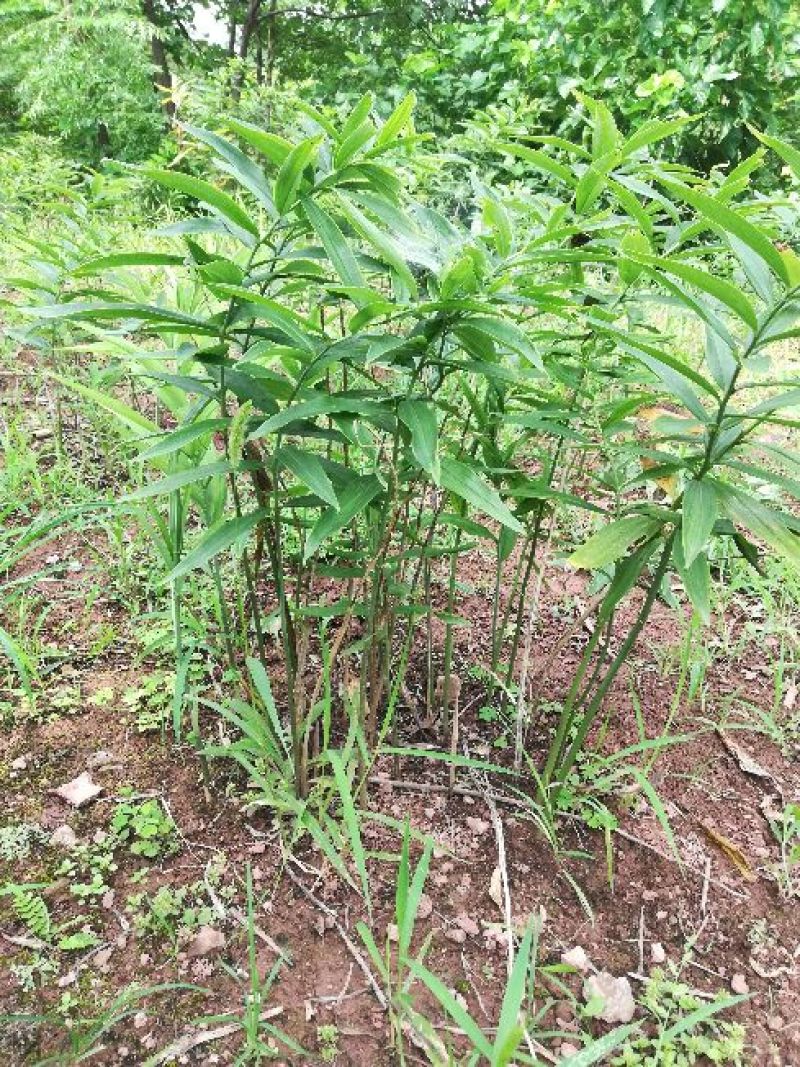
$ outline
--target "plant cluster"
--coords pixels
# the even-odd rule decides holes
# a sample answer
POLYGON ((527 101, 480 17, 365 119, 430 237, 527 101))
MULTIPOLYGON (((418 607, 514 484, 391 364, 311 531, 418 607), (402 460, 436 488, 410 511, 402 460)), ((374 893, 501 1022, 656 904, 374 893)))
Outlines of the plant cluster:
MULTIPOLYGON (((215 132, 191 129, 243 195, 175 170, 148 170, 151 179, 196 199, 210 213, 181 222, 182 252, 114 252, 78 264, 61 301, 30 309, 38 325, 86 327, 171 416, 168 429, 109 393, 66 379, 67 387, 112 412, 162 478, 129 494, 122 504, 143 508, 169 569, 177 663, 185 663, 182 591, 200 569, 209 569, 217 594, 216 611, 231 669, 237 669, 236 629, 268 677, 276 644, 282 654, 282 705, 260 723, 262 753, 273 752, 301 798, 328 761, 332 678, 339 677, 344 709, 368 761, 398 735, 396 714, 408 665, 423 645, 428 683, 425 714, 455 758, 458 746, 458 678, 454 669, 460 563, 482 543, 496 558, 490 669, 507 687, 514 683, 514 767, 531 751, 543 696, 530 668, 538 591, 558 529, 599 527, 567 561, 595 573, 599 599, 595 625, 559 706, 537 774, 541 793, 566 782, 658 597, 669 599, 670 574, 677 575, 701 620, 710 618, 710 554, 717 539, 755 565, 759 541, 798 563, 797 520, 774 506, 775 493, 796 493, 792 453, 760 431, 790 425, 797 394, 771 365, 775 342, 794 336, 800 301, 800 259, 775 244, 775 216, 746 192, 760 153, 719 183, 650 159, 647 147, 687 127, 688 119, 652 121, 625 137, 604 104, 584 98, 592 148, 562 143, 549 152, 519 141, 497 143, 497 150, 549 175, 564 191, 519 202, 483 187, 468 228, 411 199, 391 161, 422 148, 410 129, 410 97, 381 125, 365 96, 340 128, 309 107, 305 134, 293 142, 233 119, 228 124, 250 153, 215 132), (651 310, 660 303, 681 308, 706 334, 704 356, 683 352, 659 328, 651 310), (130 270, 148 265, 188 274, 173 303, 141 301, 130 270), (236 604, 225 596, 220 557, 232 549, 240 562, 236 604), (83 278, 105 278, 102 299, 82 297, 83 278), (143 352, 106 323, 165 347, 143 352), (620 629, 621 606, 629 599, 637 606, 620 629), (592 399, 600 388, 608 397, 598 410, 592 399), (726 267, 713 270, 711 251, 726 267)), ((791 147, 764 135, 763 140, 796 166, 791 147)), ((565 636, 538 673, 547 676, 565 636)))

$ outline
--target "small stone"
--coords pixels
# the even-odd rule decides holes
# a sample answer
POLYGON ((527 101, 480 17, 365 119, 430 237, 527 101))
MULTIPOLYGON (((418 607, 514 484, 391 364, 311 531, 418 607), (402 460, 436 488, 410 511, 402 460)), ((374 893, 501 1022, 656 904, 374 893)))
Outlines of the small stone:
POLYGON ((665 921, 668 917, 668 912, 664 910, 659 910, 656 914, 656 919, 659 921, 665 921))
POLYGON ((461 915, 456 918, 456 925, 469 936, 478 936, 480 929, 477 922, 469 916, 461 915))
POLYGON ((14 771, 23 771, 27 768, 28 764, 25 756, 19 756, 11 762, 11 769, 14 771))
POLYGON ((102 787, 93 782, 92 777, 88 772, 84 772, 76 778, 52 791, 74 807, 79 808, 93 799, 102 791, 102 787))
POLYGON ((769 1017, 768 1016, 767 1025, 769 1030, 775 1032, 782 1030, 785 1024, 783 1018, 779 1015, 774 1015, 769 1017))
POLYGON ((666 952, 662 943, 658 942, 653 942, 650 949, 651 959, 654 964, 658 965, 664 963, 666 959, 666 952))
POLYGON ((652 890, 644 890, 642 894, 642 899, 646 902, 652 902, 656 900, 658 895, 656 891, 652 890))
POLYGON ((207 956, 222 950, 225 946, 226 940, 221 932, 210 926, 201 926, 199 930, 190 943, 187 949, 187 957, 192 958, 207 956))
POLYGON ((749 987, 745 975, 741 973, 737 973, 732 976, 730 984, 732 992, 737 995, 747 995, 749 992, 749 987))
POLYGON ((464 930, 459 927, 454 927, 446 931, 445 936, 450 940, 458 944, 463 944, 466 940, 466 934, 464 930))
POLYGON ((582 946, 577 946, 561 954, 561 960, 562 963, 573 968, 581 973, 587 973, 590 968, 590 961, 588 956, 582 946))
POLYGON ((559 1049, 559 1054, 563 1059, 567 1059, 578 1054, 579 1050, 577 1046, 570 1042, 561 1042, 559 1049))
POLYGON ((96 967, 102 971, 106 968, 110 960, 114 950, 113 946, 101 950, 93 957, 93 961, 96 967))
POLYGON ((93 844, 101 845, 105 843, 108 838, 108 833, 101 829, 95 831, 92 837, 93 844))
POLYGON ((60 989, 73 984, 77 981, 78 976, 76 970, 70 970, 62 976, 58 978, 57 985, 60 989))
POLYGON ((139 1011, 133 1015, 132 1023, 135 1028, 140 1029, 146 1026, 148 1022, 148 1018, 147 1013, 143 1011, 139 1011))
POLYGON ((467 817, 465 821, 468 828, 473 832, 480 835, 485 834, 490 829, 491 825, 489 822, 473 817, 467 817))
POLYGON ((422 893, 419 900, 417 912, 417 918, 421 920, 427 919, 432 914, 433 908, 433 904, 431 898, 426 893, 422 893))
POLYGON ((77 844, 77 836, 71 827, 66 824, 62 824, 55 829, 51 835, 49 840, 49 844, 54 847, 58 847, 68 849, 74 848, 77 844))
POLYGON ((260 855, 265 853, 266 849, 266 842, 262 841, 257 841, 249 846, 248 851, 250 855, 260 855))
POLYGON ((583 992, 584 999, 588 1002, 598 998, 604 1003, 598 1017, 607 1023, 629 1023, 635 1012, 635 1003, 629 981, 624 977, 617 978, 607 972, 601 972, 590 976, 584 981, 583 992))
POLYGON ((390 942, 394 943, 398 943, 399 939, 399 933, 397 925, 393 923, 389 923, 387 926, 387 937, 390 942))
POLYGON ((115 757, 109 751, 101 749, 96 751, 89 756, 86 761, 86 765, 91 769, 98 769, 109 765, 115 763, 115 757))

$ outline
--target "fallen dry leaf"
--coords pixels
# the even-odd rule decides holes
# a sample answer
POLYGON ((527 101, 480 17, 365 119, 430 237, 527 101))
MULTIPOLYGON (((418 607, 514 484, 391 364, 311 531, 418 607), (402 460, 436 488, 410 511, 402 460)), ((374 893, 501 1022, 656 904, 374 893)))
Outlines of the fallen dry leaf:
POLYGON ((737 845, 705 822, 701 822, 700 826, 710 841, 719 848, 736 868, 744 879, 749 882, 757 882, 757 876, 741 850, 737 845))

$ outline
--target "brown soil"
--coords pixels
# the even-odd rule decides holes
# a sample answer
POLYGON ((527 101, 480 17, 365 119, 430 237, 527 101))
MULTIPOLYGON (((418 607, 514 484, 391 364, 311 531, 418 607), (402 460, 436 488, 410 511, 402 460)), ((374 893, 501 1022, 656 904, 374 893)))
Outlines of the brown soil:
MULTIPOLYGON (((193 748, 162 743, 158 733, 139 733, 122 696, 149 675, 153 664, 137 662, 132 632, 143 624, 113 599, 87 538, 68 533, 28 556, 13 577, 35 574, 53 556, 82 566, 60 569, 34 586, 52 604, 43 636, 69 656, 48 675, 48 687, 77 686, 81 698, 70 713, 38 719, 17 715, 0 735, 1 824, 36 823, 48 832, 67 821, 84 843, 107 827, 114 800, 127 786, 139 797, 159 796, 180 830, 180 849, 151 865, 120 849, 118 870, 108 875, 114 896, 78 902, 63 879, 44 893, 56 925, 83 913, 101 939, 91 951, 60 956, 61 970, 33 993, 24 994, 9 968, 32 954, 6 897, 0 897, 0 1004, 3 1012, 45 1013, 69 993, 90 1013, 132 984, 193 983, 202 989, 168 991, 144 1003, 104 1038, 105 1051, 91 1062, 134 1065, 191 1031, 198 1017, 240 1013, 248 989, 246 932, 230 908, 244 909, 244 873, 249 862, 255 883, 259 974, 270 972, 279 946, 290 961, 279 972, 265 1007, 279 1009, 271 1022, 309 1053, 284 1052, 282 1063, 322 1062, 318 1027, 334 1025, 338 1032, 337 1065, 394 1065, 387 1013, 381 1008, 352 951, 365 906, 306 842, 298 848, 288 872, 274 813, 243 808, 244 779, 225 762, 214 765, 205 784, 193 748), (226 857, 220 885, 233 887, 224 918, 212 922, 226 936, 222 952, 195 960, 167 936, 138 937, 125 902, 130 894, 201 881, 212 857, 226 857), (92 771, 104 793, 77 814, 49 791, 86 770, 98 750, 112 754, 112 763, 92 771), (98 654, 91 648, 102 625, 114 625, 116 637, 98 654), (99 584, 103 594, 86 613, 86 596, 99 584), (91 697, 110 687, 114 698, 95 706, 91 697)), ((652 780, 669 817, 680 863, 634 779, 612 802, 623 832, 614 838, 613 877, 609 878, 603 835, 575 820, 562 826, 560 859, 522 807, 500 803, 515 924, 534 914, 543 918, 539 957, 542 1004, 553 1001, 541 1025, 561 1035, 543 1041, 555 1063, 562 1039, 577 1027, 571 994, 580 994, 580 978, 547 970, 567 948, 582 945, 597 969, 630 976, 636 993, 652 965, 652 944, 660 943, 686 983, 703 992, 730 991, 733 975, 743 975, 753 996, 729 1014, 746 1025, 751 1064, 791 1067, 800 1063, 800 914, 783 898, 772 874, 779 852, 764 815, 768 803, 800 801, 798 752, 784 754, 754 731, 720 734, 712 729, 733 692, 766 710, 772 704, 773 678, 753 648, 747 666, 720 655, 709 673, 706 706, 680 709, 671 732, 693 736, 661 753, 652 780), (743 751, 765 772, 755 774, 743 751)), ((475 1019, 488 1028, 496 1023, 506 966, 502 913, 488 893, 499 850, 483 782, 461 771, 457 797, 441 792, 446 779, 436 765, 409 759, 401 763, 401 785, 389 760, 379 765, 366 802, 370 810, 432 836, 438 844, 427 885, 431 913, 418 923, 416 946, 432 934, 427 966, 462 995, 475 1019), (460 942, 458 919, 466 918, 469 932, 460 942)), ((629 683, 634 678, 648 737, 656 737, 666 722, 675 684, 674 672, 658 669, 652 650, 674 647, 680 635, 674 614, 659 606, 610 700, 601 746, 608 752, 638 741, 629 683)), ((497 726, 478 720, 482 691, 468 669, 485 660, 490 620, 490 563, 476 556, 464 569, 459 610, 473 625, 459 633, 457 671, 462 680, 462 747, 472 755, 501 761, 497 726)), ((8 1065, 36 1063, 44 1053, 67 1047, 65 1031, 17 1021, 0 1031, 0 1052, 8 1065)), ((583 598, 583 580, 555 574, 547 591, 534 644, 534 666, 539 669, 565 625, 564 597, 583 598)), ((393 915, 395 864, 375 857, 369 871, 375 912, 371 926, 380 944, 393 915)), ((62 856, 55 849, 37 844, 30 857, 0 864, 0 882, 48 881, 62 856)), ((586 633, 568 645, 541 689, 545 699, 559 699, 586 633)), ((194 1048, 179 1062, 203 1064, 234 1062, 237 1035, 194 1048)), ((397 853, 399 835, 382 821, 366 821, 364 841, 375 854, 397 853)), ((458 1041, 430 996, 417 986, 418 1002, 446 1041, 458 1041)), ((401 708, 403 742, 416 745, 436 740, 401 708)), ((412 695, 422 693, 425 680, 417 664, 408 681, 412 695)), ((728 625, 742 633, 749 611, 744 604, 728 625)))

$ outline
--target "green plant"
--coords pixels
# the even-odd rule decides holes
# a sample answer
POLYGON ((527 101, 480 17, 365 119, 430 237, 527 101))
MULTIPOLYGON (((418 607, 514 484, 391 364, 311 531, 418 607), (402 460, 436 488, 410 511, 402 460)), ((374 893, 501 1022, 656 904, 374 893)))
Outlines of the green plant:
POLYGON ((800 804, 791 803, 786 805, 780 813, 775 813, 769 820, 770 828, 780 848, 780 862, 774 869, 782 895, 789 900, 800 893, 800 804))
POLYGON ((339 1053, 339 1049, 338 1045, 340 1034, 337 1026, 330 1024, 317 1026, 317 1039, 320 1057, 324 1063, 334 1063, 339 1053))
MULTIPOLYGON (((303 824, 335 849, 306 804, 319 780, 321 796, 334 794, 362 890, 366 876, 355 805, 377 753, 400 757, 397 710, 409 664, 423 649, 428 673, 427 711, 455 773, 459 747, 458 606, 461 559, 485 546, 496 559, 489 683, 513 709, 514 771, 530 768, 541 802, 563 787, 606 716, 615 687, 659 598, 676 605, 670 582, 677 576, 702 624, 710 620, 710 561, 720 541, 755 563, 760 544, 798 565, 797 521, 775 501, 798 493, 791 452, 765 435, 790 429, 798 392, 769 366, 775 343, 793 337, 800 304, 800 260, 775 244, 778 221, 770 203, 747 192, 759 154, 719 182, 652 159, 650 148, 688 126, 687 116, 649 121, 625 136, 601 101, 581 97, 591 147, 559 140, 543 149, 518 139, 493 144, 497 153, 544 174, 558 192, 518 199, 483 187, 470 228, 413 199, 393 166, 412 146, 410 98, 382 125, 365 96, 340 125, 306 108, 312 130, 290 140, 230 119, 240 144, 207 130, 191 130, 240 191, 173 170, 146 170, 150 178, 203 204, 209 214, 180 222, 183 251, 114 252, 77 265, 65 299, 29 310, 37 323, 89 331, 109 359, 105 390, 61 377, 64 386, 113 414, 161 478, 126 495, 120 507, 144 508, 168 571, 176 662, 183 673, 191 644, 186 592, 202 581, 210 587, 231 673, 245 653, 258 668, 258 702, 203 702, 242 732, 241 745, 215 746, 207 754, 234 756, 274 802, 276 782, 291 782, 303 824), (552 720, 543 721, 543 683, 586 617, 572 621, 542 664, 533 662, 541 592, 554 545, 574 568, 593 572, 594 624, 552 720), (705 352, 684 352, 658 317, 661 304, 705 331, 705 352), (165 425, 123 402, 114 391, 123 371, 170 413, 165 425), (147 302, 151 283, 130 280, 133 267, 184 272, 187 284, 169 288, 172 301, 147 302), (106 278, 103 300, 78 300, 85 277, 106 278), (265 695, 276 651, 280 653, 281 696, 265 695), (527 758, 538 729, 547 749, 539 767, 527 758), (348 737, 344 759, 329 748, 337 729, 348 737), (511 571, 510 593, 501 605, 502 575, 511 571)), ((758 135, 793 166, 792 146, 758 135)))
POLYGON ((24 823, 13 823, 6 826, 0 827, 0 859, 11 864, 27 858, 34 846, 44 844, 49 837, 39 825, 24 823))
POLYGON ((741 1025, 719 1020, 718 1015, 744 998, 719 995, 710 1001, 699 999, 689 986, 657 967, 645 982, 640 1002, 648 1014, 648 1025, 640 1036, 629 1038, 620 1052, 611 1062, 618 1067, 686 1067, 698 1063, 707 1062, 742 1067, 745 1063, 745 1031, 741 1025))
POLYGON ((178 847, 176 839, 176 827, 171 817, 166 814, 160 802, 154 798, 140 803, 124 802, 117 805, 110 824, 110 831, 117 841, 127 846, 133 854, 152 859, 175 852, 178 847))

